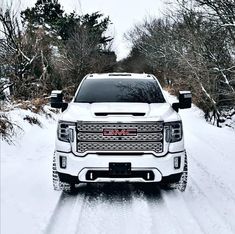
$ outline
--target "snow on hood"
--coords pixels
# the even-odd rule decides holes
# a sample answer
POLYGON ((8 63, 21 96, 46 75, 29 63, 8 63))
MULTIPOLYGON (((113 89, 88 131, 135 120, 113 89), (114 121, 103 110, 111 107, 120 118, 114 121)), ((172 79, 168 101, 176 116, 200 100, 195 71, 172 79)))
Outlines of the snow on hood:
POLYGON ((74 122, 81 121, 121 121, 125 122, 132 121, 163 121, 167 122, 180 120, 179 114, 174 111, 169 103, 158 103, 154 104, 140 103, 91 103, 93 104, 85 103, 70 103, 66 111, 63 112, 58 120, 70 121, 74 122), (97 113, 106 113, 111 114, 106 116, 96 116, 97 113), (130 113, 141 113, 145 116, 134 116, 130 113), (127 115, 128 112, 131 115, 127 115))

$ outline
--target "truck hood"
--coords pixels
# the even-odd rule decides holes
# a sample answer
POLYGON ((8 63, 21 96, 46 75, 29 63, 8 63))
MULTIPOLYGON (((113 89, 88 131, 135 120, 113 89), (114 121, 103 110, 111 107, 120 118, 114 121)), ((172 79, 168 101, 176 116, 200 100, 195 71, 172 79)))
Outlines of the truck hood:
POLYGON ((114 122, 119 121, 123 122, 142 121, 161 121, 168 122, 180 120, 180 117, 177 112, 174 111, 169 103, 156 103, 152 104, 142 103, 91 103, 93 104, 85 103, 70 103, 67 109, 63 112, 59 118, 59 120, 75 122, 80 121, 107 121, 114 122))

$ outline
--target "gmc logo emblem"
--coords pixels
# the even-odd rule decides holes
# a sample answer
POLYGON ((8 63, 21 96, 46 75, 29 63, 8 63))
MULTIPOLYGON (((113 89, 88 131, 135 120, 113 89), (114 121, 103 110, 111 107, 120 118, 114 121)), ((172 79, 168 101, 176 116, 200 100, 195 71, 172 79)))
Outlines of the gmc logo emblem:
POLYGON ((137 129, 103 129, 103 136, 136 136, 137 134, 137 129))

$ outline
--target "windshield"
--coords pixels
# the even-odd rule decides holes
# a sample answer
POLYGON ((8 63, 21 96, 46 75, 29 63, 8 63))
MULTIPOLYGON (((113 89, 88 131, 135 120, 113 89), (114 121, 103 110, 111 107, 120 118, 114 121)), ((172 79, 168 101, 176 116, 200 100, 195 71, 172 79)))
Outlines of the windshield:
POLYGON ((165 100, 158 84, 154 79, 133 79, 135 78, 127 79, 126 78, 122 79, 119 78, 115 79, 103 78, 105 79, 88 79, 84 80, 76 97, 75 102, 87 103, 102 102, 130 102, 153 103, 161 103, 165 102, 165 100))

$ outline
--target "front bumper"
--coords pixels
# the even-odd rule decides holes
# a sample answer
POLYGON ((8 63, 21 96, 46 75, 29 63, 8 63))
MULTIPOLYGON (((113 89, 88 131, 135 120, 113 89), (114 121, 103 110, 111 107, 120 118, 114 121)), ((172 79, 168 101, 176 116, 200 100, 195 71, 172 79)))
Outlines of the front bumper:
POLYGON ((163 157, 157 157, 151 154, 135 155, 125 155, 125 153, 121 155, 112 155, 110 152, 110 155, 89 154, 84 157, 78 157, 71 153, 60 152, 56 151, 55 154, 56 159, 57 171, 64 176, 64 175, 68 175, 68 178, 77 178, 78 182, 157 182, 161 181, 163 177, 183 172, 183 168, 185 157, 185 152, 169 153, 163 157), (109 163, 131 163, 131 167, 132 175, 137 175, 135 176, 120 177, 120 178, 108 176, 109 167, 109 163), (91 180, 87 178, 87 174, 91 171, 95 171, 99 174, 107 175, 105 176, 101 176, 91 180), (60 156, 63 156, 67 158, 67 164, 66 168, 60 168, 60 156), (145 178, 145 176, 138 176, 138 175, 143 175, 139 172, 150 172, 154 175, 150 180, 145 178), (174 168, 174 158, 179 156, 180 160, 180 167, 177 169, 174 168))

